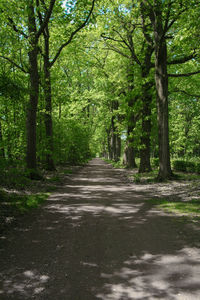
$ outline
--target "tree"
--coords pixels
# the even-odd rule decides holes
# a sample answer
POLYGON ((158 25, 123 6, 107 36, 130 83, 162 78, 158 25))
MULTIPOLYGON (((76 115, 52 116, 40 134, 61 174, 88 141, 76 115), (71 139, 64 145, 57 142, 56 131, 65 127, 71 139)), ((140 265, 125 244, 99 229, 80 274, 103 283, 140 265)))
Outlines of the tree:
MULTIPOLYGON (((141 2, 141 9, 143 12, 143 26, 147 27, 147 17, 149 17, 153 31, 153 41, 155 49, 155 80, 157 95, 158 126, 159 157, 159 162, 160 160, 158 179, 163 180, 172 177, 172 173, 170 161, 169 138, 168 109, 168 79, 169 75, 167 70, 168 58, 167 46, 168 48, 167 40, 173 37, 173 32, 172 28, 175 23, 192 5, 187 3, 183 5, 182 1, 177 1, 169 0, 164 2, 160 0, 156 1, 151 1, 145 0, 141 2), (169 31, 172 35, 168 34, 169 31)), ((184 62, 191 58, 194 55, 189 55, 189 57, 179 60, 174 59, 173 63, 177 63, 184 62)), ((147 41, 152 43, 152 40, 149 40, 149 36, 144 35, 147 41)), ((197 4, 195 0, 193 4, 197 4)))
MULTIPOLYGON (((44 42, 44 51, 43 55, 44 61, 44 82, 43 87, 44 85, 45 109, 45 117, 46 139, 46 153, 47 151, 46 160, 46 165, 47 169, 51 170, 55 169, 53 158, 53 134, 52 111, 52 107, 51 84, 51 69, 59 57, 64 48, 70 44, 74 38, 77 33, 87 25, 92 13, 94 8, 95 0, 93 0, 89 11, 87 16, 84 21, 80 22, 80 20, 75 20, 75 29, 68 33, 69 36, 59 47, 53 58, 50 58, 50 33, 48 23, 43 32, 44 42)), ((41 27, 44 21, 41 14, 38 9, 38 14, 41 27)), ((66 21, 63 17, 63 22, 66 27, 72 22, 71 18, 68 19, 66 25, 66 21)), ((48 11, 46 6, 45 1, 43 0, 42 4, 47 15, 48 11)), ((80 14, 79 7, 72 8, 76 11, 77 10, 80 14)), ((39 8, 39 1, 37 1, 37 5, 39 8)), ((74 5, 71 6, 74 7, 74 5)))
MULTIPOLYGON (((21 70, 29 73, 29 103, 27 109, 27 143, 26 160, 27 168, 31 170, 30 175, 31 178, 37 178, 38 176, 36 169, 37 168, 36 157, 36 118, 38 101, 39 89, 38 57, 39 47, 39 39, 41 35, 45 29, 48 23, 52 13, 54 5, 56 0, 51 0, 49 6, 49 7, 44 16, 44 20, 37 29, 36 16, 36 6, 33 0, 27 0, 26 3, 21 2, 13 4, 18 8, 24 4, 27 18, 27 22, 24 23, 24 29, 21 29, 21 24, 16 24, 14 18, 16 16, 11 17, 6 14, 7 20, 7 24, 17 33, 18 37, 22 39, 26 39, 28 43, 28 70, 26 71, 21 65, 14 62, 8 57, 2 57, 6 59, 11 62, 21 70)), ((12 8, 14 7, 12 2, 12 8)), ((20 17, 18 16, 18 22, 20 17)))

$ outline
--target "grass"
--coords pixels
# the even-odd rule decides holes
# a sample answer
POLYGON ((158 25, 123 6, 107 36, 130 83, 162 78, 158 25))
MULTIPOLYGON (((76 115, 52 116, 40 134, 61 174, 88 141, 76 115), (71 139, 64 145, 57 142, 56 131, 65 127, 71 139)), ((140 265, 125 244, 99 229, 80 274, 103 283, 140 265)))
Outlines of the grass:
POLYGON ((125 166, 123 164, 121 160, 117 162, 113 161, 115 160, 111 160, 104 158, 103 159, 104 161, 110 164, 113 164, 111 165, 115 168, 125 168, 125 166))
POLYGON ((156 180, 156 178, 158 173, 157 169, 152 170, 151 172, 141 173, 136 173, 133 175, 134 181, 134 182, 139 183, 144 182, 148 183, 157 181, 156 180))
POLYGON ((0 229, 1 231, 6 227, 19 216, 24 214, 35 208, 36 208, 42 203, 49 197, 49 193, 32 194, 28 195, 21 194, 10 192, 5 192, 4 190, 0 190, 0 229))
POLYGON ((63 171, 63 174, 72 174, 74 172, 70 169, 67 169, 63 171))
POLYGON ((200 217, 200 198, 194 199, 187 201, 171 201, 163 198, 161 199, 152 199, 147 201, 154 205, 155 205, 164 210, 168 212, 171 212, 176 214, 183 215, 191 217, 195 216, 200 217))

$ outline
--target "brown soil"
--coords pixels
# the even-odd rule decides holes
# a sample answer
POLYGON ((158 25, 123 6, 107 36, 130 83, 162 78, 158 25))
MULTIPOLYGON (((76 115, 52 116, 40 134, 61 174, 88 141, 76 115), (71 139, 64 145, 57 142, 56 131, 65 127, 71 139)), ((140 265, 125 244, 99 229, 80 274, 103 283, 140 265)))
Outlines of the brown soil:
POLYGON ((86 166, 71 176, 68 176, 62 186, 52 194, 43 206, 22 219, 19 225, 0 237, 0 300, 9 299, 21 300, 25 299, 66 300, 93 300, 97 299, 112 300, 153 300, 157 299, 182 300, 200 300, 200 239, 199 228, 192 223, 183 221, 181 216, 164 213, 146 201, 151 198, 166 196, 173 197, 185 197, 189 194, 188 185, 183 183, 143 185, 137 185, 131 182, 127 182, 124 170, 114 169, 109 165, 99 159, 94 159, 86 166))

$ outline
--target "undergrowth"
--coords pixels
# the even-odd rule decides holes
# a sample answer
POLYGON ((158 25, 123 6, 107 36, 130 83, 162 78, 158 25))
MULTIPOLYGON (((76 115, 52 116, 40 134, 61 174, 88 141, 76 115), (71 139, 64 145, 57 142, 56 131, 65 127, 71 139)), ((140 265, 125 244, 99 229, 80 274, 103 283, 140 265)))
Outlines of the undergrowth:
POLYGON ((50 193, 30 194, 31 195, 26 194, 22 194, 10 192, 7 192, 3 190, 0 190, 0 231, 1 231, 11 223, 16 220, 17 217, 26 213, 35 208, 36 208, 48 198, 49 194, 50 193))

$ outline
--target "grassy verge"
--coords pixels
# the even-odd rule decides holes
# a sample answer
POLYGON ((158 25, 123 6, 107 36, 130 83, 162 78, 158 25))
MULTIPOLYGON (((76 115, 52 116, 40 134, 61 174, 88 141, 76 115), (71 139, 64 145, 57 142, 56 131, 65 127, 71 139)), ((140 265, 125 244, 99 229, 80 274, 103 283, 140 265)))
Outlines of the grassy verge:
POLYGON ((148 200, 148 202, 167 212, 175 213, 175 214, 193 218, 197 218, 200 222, 200 198, 190 199, 192 200, 186 201, 171 201, 164 198, 160 199, 154 199, 148 200))
POLYGON ((27 195, 8 192, 6 192, 2 190, 0 190, 0 231, 2 231, 15 221, 17 217, 26 213, 35 208, 36 208, 48 198, 49 194, 47 193, 33 194, 27 195))

